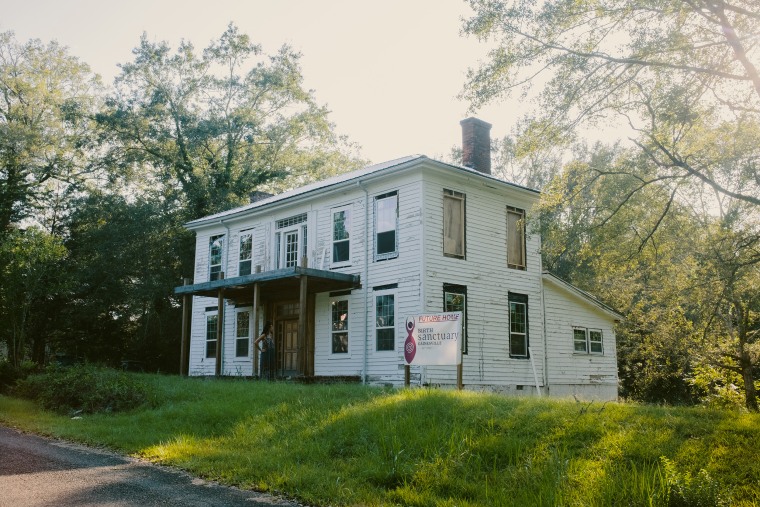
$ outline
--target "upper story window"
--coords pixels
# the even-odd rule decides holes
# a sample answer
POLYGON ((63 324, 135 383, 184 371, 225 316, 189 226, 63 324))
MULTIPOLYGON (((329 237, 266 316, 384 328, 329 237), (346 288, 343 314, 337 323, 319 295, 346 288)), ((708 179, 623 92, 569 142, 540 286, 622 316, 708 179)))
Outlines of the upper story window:
POLYGON ((465 194, 458 192, 444 189, 443 200, 443 255, 460 258, 465 258, 465 194))
POLYGON ((526 270, 525 223, 525 211, 521 209, 508 206, 507 209, 507 264, 508 268, 526 270))
POLYGON ((346 354, 348 351, 348 307, 349 303, 347 298, 344 298, 331 301, 331 318, 332 354, 346 354))
POLYGON ((375 197, 375 260, 380 260, 398 257, 398 192, 395 191, 375 197))
POLYGON ((331 266, 336 267, 350 265, 350 241, 351 219, 351 211, 349 206, 338 208, 332 210, 332 249, 331 266))
POLYGON ((574 352, 583 354, 582 353, 602 355, 603 353, 603 342, 602 331, 598 329, 588 329, 580 327, 575 327, 573 330, 574 352))
POLYGON ((210 238, 209 243, 209 280, 212 281, 220 279, 222 271, 222 264, 224 245, 224 235, 215 235, 210 238))
POLYGON ((515 358, 528 358, 528 349, 529 345, 528 334, 528 299, 527 295, 509 293, 508 299, 509 305, 509 324, 510 328, 509 341, 509 356, 515 358))
POLYGON ((238 275, 240 276, 252 274, 252 232, 247 231, 245 232, 241 232, 239 239, 239 268, 238 275))
POLYGON ((467 326, 467 287, 461 285, 449 284, 443 283, 444 312, 454 312, 458 311, 462 312, 462 331, 463 335, 462 346, 463 355, 468 353, 467 326))
POLYGON ((306 246, 307 242, 307 216, 305 213, 276 221, 277 232, 275 234, 275 260, 277 268, 284 268, 297 266, 299 263, 299 258, 306 255, 307 250, 306 246))

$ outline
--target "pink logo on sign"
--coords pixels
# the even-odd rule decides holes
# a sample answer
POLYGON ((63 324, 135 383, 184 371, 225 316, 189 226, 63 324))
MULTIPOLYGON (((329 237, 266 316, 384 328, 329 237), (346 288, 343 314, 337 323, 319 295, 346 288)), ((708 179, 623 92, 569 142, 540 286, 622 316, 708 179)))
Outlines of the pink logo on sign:
POLYGON ((405 359, 408 364, 411 364, 415 356, 416 352, 416 342, 413 336, 413 332, 415 327, 415 322, 413 318, 407 318, 406 323, 406 328, 408 335, 405 341, 404 348, 404 353, 405 359))

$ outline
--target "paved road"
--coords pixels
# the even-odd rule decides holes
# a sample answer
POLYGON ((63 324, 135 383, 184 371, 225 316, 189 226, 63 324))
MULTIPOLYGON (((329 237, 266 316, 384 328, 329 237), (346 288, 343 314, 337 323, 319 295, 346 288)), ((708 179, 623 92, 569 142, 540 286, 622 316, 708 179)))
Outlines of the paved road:
POLYGON ((277 499, 269 495, 222 486, 198 479, 179 471, 158 466, 120 455, 79 445, 26 434, 0 426, 0 507, 79 506, 227 506, 241 505, 261 507, 298 507, 297 504, 277 499))

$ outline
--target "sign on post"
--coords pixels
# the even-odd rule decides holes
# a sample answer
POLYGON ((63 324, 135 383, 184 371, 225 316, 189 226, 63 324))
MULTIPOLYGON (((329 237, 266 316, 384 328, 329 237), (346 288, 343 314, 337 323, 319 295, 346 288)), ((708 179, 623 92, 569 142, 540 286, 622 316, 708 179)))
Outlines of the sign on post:
POLYGON ((442 313, 426 314, 407 317, 405 327, 407 335, 404 345, 404 356, 407 365, 457 365, 461 363, 462 312, 446 312, 442 313))

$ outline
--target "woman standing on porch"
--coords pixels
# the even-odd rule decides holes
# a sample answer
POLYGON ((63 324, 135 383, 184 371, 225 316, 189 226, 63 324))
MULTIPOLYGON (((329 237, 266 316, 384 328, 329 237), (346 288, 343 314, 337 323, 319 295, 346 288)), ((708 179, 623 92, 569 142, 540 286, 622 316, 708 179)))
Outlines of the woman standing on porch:
POLYGON ((266 322, 262 333, 254 342, 254 346, 258 347, 261 352, 260 357, 260 378, 270 380, 274 380, 275 366, 275 344, 273 334, 273 327, 271 322, 266 322), (259 341, 263 344, 259 347, 259 341))

